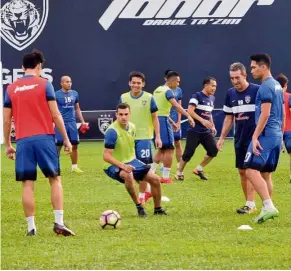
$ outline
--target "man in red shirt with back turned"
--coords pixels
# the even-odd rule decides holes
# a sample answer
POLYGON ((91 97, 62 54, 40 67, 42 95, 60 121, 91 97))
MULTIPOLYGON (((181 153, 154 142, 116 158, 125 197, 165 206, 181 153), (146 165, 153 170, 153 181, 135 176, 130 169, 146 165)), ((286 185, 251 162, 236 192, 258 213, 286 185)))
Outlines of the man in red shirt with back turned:
POLYGON ((65 150, 69 153, 73 150, 65 129, 63 120, 56 103, 54 89, 51 83, 40 77, 44 58, 42 53, 38 51, 34 51, 24 55, 22 65, 25 75, 10 85, 9 85, 5 94, 4 107, 4 133, 7 157, 15 161, 16 181, 21 181, 23 185, 22 199, 23 207, 28 227, 27 236, 36 236, 36 228, 34 218, 35 213, 34 190, 34 183, 37 178, 37 163, 45 176, 49 179, 51 187, 51 200, 55 216, 54 232, 66 236, 75 235, 72 231, 65 226, 63 219, 63 193, 60 176, 60 166, 58 153, 55 144, 54 123, 64 138, 64 142, 65 150), (16 151, 12 146, 10 138, 11 126, 11 122, 12 116, 14 120, 17 144, 16 151))
MULTIPOLYGON (((290 156, 290 172, 291 170, 291 97, 290 93, 287 92, 288 82, 288 78, 282 73, 276 77, 276 79, 280 84, 283 89, 284 95, 285 116, 285 122, 283 138, 285 145, 287 151, 290 156)), ((291 182, 291 174, 290 176, 290 184, 291 182)))

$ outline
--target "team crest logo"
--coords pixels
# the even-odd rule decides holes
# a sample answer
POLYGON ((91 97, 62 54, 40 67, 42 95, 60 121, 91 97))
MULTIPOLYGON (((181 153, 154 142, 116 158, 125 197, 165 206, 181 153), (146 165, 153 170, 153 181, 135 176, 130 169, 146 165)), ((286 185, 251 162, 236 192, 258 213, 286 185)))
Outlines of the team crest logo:
POLYGON ((109 115, 108 115, 104 114, 106 115, 101 115, 100 119, 99 117, 98 120, 98 126, 100 131, 101 131, 104 135, 106 131, 113 121, 113 118, 109 115))
POLYGON ((4 40, 10 45, 14 48, 19 51, 23 50, 35 41, 41 33, 47 21, 49 8, 49 0, 35 0, 31 1, 25 0, 10 0, 3 4, 2 3, 1 14, 1 35, 4 40))
POLYGON ((143 100, 142 103, 143 106, 145 106, 147 102, 146 100, 143 100))
POLYGON ((251 99, 251 97, 249 96, 245 96, 245 101, 248 105, 250 103, 251 99))

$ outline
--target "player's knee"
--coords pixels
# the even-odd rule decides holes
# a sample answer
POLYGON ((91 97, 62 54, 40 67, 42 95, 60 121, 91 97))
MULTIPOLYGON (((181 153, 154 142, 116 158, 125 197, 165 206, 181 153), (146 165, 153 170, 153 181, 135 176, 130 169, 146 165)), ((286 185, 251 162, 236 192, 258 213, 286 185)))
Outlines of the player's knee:
POLYGON ((130 173, 127 172, 123 170, 120 172, 120 176, 125 182, 129 182, 134 181, 132 172, 130 173))
POLYGON ((78 145, 72 145, 72 150, 75 151, 78 149, 78 145))
POLYGON ((62 187, 61 180, 59 177, 49 177, 49 181, 51 186, 57 186, 62 187))
POLYGON ((183 154, 182 156, 182 160, 185 162, 189 162, 194 154, 194 151, 189 149, 186 149, 183 154))
POLYGON ((246 170, 244 169, 238 169, 238 170, 240 177, 241 181, 247 181, 246 170))
POLYGON ((207 151, 207 154, 208 156, 213 158, 217 156, 218 152, 218 150, 216 147, 211 150, 207 151))

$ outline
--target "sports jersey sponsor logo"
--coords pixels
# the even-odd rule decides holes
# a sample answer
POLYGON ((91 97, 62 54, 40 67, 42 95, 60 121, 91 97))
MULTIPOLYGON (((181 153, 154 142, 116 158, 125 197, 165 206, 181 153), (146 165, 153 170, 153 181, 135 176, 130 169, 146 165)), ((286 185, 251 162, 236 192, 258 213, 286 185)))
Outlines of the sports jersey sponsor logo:
POLYGON ((239 113, 237 117, 234 119, 239 120, 248 120, 249 118, 249 116, 244 116, 244 113, 239 113))
POLYGON ((102 116, 98 118, 98 126, 100 131, 101 131, 104 135, 106 131, 113 121, 113 117, 110 115, 106 115, 106 114, 104 115, 100 115, 102 116))
POLYGON ((147 101, 145 100, 144 101, 143 99, 142 104, 144 107, 147 103, 147 101))
POLYGON ((272 5, 275 0, 113 0, 107 9, 103 14, 99 20, 99 22, 104 29, 108 30, 117 19, 143 19, 143 26, 174 26, 197 25, 237 25, 241 23, 242 19, 251 8, 253 5, 260 6, 265 6, 272 5))
POLYGON ((4 0, 4 4, 2 0, 1 17, 1 35, 4 40, 11 46, 17 50, 21 51, 27 47, 35 41, 39 36, 43 30, 45 25, 47 21, 49 8, 49 0, 36 0, 32 1, 24 0, 4 0))
POLYGON ((248 105, 250 103, 251 99, 251 97, 249 96, 245 96, 245 101, 248 105))
POLYGON ((24 91, 31 90, 38 86, 38 84, 33 84, 35 85, 24 85, 20 87, 18 86, 15 88, 14 93, 20 92, 24 91))

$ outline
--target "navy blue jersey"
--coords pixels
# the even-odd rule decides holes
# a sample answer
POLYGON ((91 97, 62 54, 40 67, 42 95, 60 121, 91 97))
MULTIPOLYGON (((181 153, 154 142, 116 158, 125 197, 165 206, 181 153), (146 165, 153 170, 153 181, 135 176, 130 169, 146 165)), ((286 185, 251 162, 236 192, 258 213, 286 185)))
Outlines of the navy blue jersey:
MULTIPOLYGON (((190 98, 189 104, 195 106, 195 113, 199 115, 202 118, 206 120, 211 121, 211 116, 212 118, 211 112, 213 111, 215 98, 214 96, 208 96, 201 91, 194 94, 191 99, 190 98)), ((193 127, 189 127, 188 130, 190 130, 194 131, 198 133, 211 133, 211 130, 207 128, 203 125, 197 120, 195 120, 195 126, 193 127)))
POLYGON ((260 86, 255 84, 250 83, 248 87, 244 91, 240 92, 233 88, 229 89, 226 95, 225 102, 223 109, 224 113, 233 115, 235 120, 235 132, 234 136, 235 140, 235 148, 241 148, 248 147, 249 143, 251 142, 254 131, 256 126, 255 119, 255 105, 257 93, 260 86))
POLYGON ((75 108, 75 104, 79 102, 79 97, 78 92, 74 90, 69 90, 68 92, 64 92, 61 88, 61 90, 56 91, 56 99, 59 110, 62 116, 65 123, 71 122, 75 122, 76 121, 75 108))
POLYGON ((258 121, 261 114, 261 104, 266 103, 271 103, 271 110, 269 118, 263 132, 268 135, 281 136, 282 134, 283 110, 284 99, 283 98, 283 91, 281 85, 272 77, 268 77, 262 84, 259 89, 256 100, 256 125, 258 121))
MULTIPOLYGON (((176 90, 173 90, 173 93, 175 98, 177 102, 181 100, 182 100, 182 90, 179 86, 176 90)), ((171 109, 170 116, 170 117, 176 124, 178 121, 178 113, 173 106, 171 109)))

